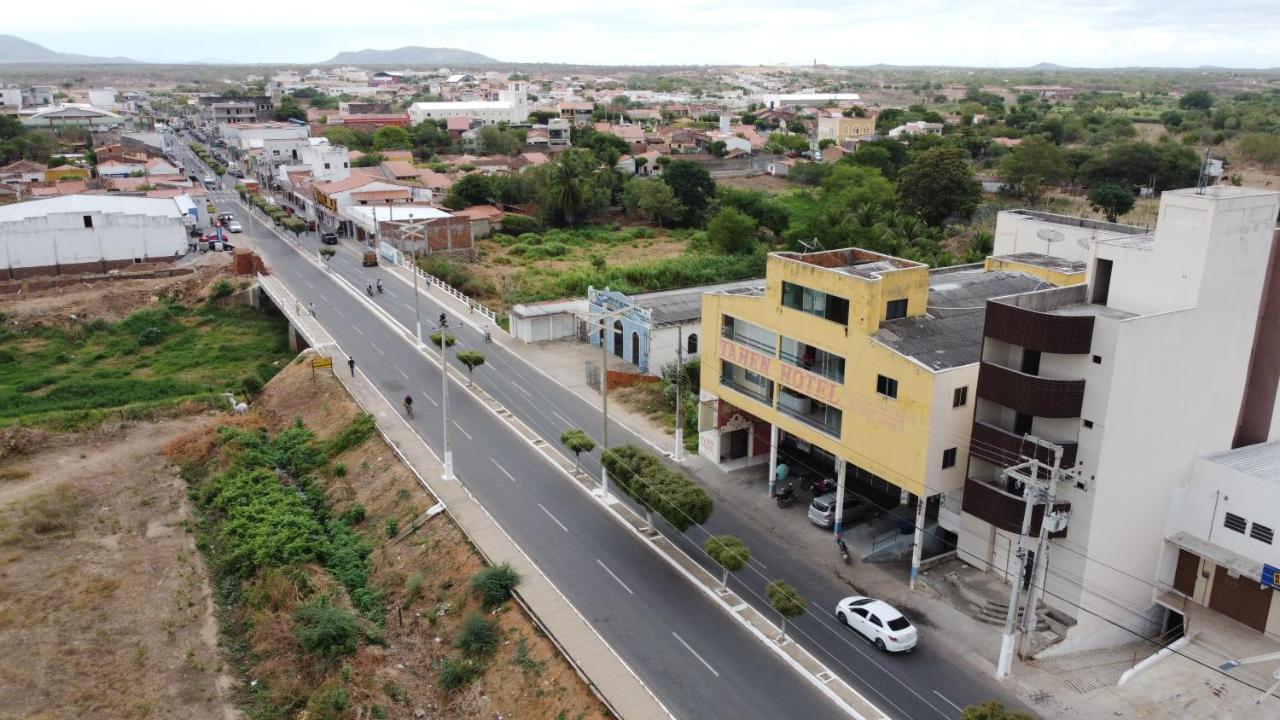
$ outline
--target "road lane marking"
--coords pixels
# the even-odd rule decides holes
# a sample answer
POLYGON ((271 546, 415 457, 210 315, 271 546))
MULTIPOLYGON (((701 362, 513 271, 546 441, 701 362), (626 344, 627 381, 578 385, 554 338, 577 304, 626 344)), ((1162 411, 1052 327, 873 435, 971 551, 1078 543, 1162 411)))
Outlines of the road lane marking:
POLYGON ((962 713, 964 712, 963 709, 938 691, 933 689, 934 694, 950 705, 958 711, 962 713))
POLYGON ((564 416, 557 412, 552 409, 552 414, 554 415, 567 425, 572 425, 571 421, 570 421, 564 416))
POLYGON ((634 595, 634 592, 611 570, 600 560, 597 557, 596 561, 602 568, 630 594, 634 595))
POLYGON ((359 329, 359 327, 353 325, 352 328, 356 330, 360 335, 361 335, 365 334, 359 329))
POLYGON ((533 396, 530 392, 517 383, 513 382, 509 382, 510 385, 524 394, 532 399, 533 396))
POLYGON ((466 436, 468 440, 473 440, 472 436, 464 429, 458 424, 456 420, 455 421, 451 421, 455 428, 465 436, 466 436))
POLYGON ((504 474, 513 482, 517 480, 507 471, 495 460, 491 458, 491 462, 504 474))
POLYGON ((325 303, 329 303, 329 301, 327 297, 322 293, 317 292, 319 296, 325 303))
POLYGON ((371 341, 370 346, 374 349, 380 354, 385 356, 385 354, 376 344, 371 341))
POLYGON ((336 307, 332 307, 333 311, 339 316, 345 319, 345 315, 336 307))
POLYGON ((314 290, 315 288, 313 284, 309 281, 305 279, 303 279, 304 284, 305 284, 310 288, 314 290))
POLYGON ((672 630, 672 634, 681 645, 687 650, 708 669, 711 673, 717 677, 720 677, 719 673, 703 658, 685 641, 676 633, 672 630))
POLYGON ((432 405, 437 407, 439 406, 437 402, 429 396, 425 396, 427 400, 432 403, 432 405))
POLYGON ((538 505, 548 517, 554 521, 564 532, 569 533, 568 528, 551 513, 539 502, 538 505))
POLYGON ((410 379, 408 375, 402 370, 397 366, 395 368, 406 380, 410 379))

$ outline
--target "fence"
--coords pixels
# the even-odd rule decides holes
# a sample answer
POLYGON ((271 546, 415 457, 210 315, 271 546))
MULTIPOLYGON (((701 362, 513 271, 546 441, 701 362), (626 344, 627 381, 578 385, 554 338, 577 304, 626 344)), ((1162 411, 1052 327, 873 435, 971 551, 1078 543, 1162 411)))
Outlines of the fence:
POLYGON ((468 305, 471 311, 480 313, 491 322, 497 324, 497 313, 441 280, 412 265, 409 259, 402 255, 401 264, 408 269, 417 273, 420 278, 430 286, 434 287, 454 297, 460 301, 468 305))

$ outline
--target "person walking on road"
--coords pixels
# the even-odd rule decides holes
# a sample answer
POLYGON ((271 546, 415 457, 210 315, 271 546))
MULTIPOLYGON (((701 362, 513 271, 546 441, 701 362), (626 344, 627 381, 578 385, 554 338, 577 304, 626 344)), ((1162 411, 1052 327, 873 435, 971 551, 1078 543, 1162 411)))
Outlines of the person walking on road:
POLYGON ((314 305, 314 302, 309 302, 309 310, 312 317, 314 318, 316 317, 316 313, 314 305))
POLYGON ((355 362, 354 358, 349 357, 347 363, 352 376, 354 379, 354 374, 355 362))

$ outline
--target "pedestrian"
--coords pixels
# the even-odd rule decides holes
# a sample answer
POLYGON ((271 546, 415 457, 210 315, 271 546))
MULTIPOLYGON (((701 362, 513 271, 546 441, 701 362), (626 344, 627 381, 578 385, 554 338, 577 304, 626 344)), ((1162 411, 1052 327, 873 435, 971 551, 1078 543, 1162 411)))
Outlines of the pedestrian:
POLYGON ((309 302, 309 310, 312 317, 314 318, 316 317, 316 313, 314 305, 314 302, 309 302))
POLYGON ((354 374, 355 360, 351 357, 349 357, 347 363, 349 367, 352 376, 354 379, 354 374))

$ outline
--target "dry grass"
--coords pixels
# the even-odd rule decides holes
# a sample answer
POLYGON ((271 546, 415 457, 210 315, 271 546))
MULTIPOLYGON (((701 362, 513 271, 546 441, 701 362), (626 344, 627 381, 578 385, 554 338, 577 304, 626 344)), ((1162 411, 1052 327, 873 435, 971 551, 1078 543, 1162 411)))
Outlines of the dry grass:
POLYGON ((86 498, 67 481, 28 496, 16 505, 16 519, 11 521, 11 528, 4 539, 0 541, 5 543, 20 542, 28 546, 39 544, 44 540, 73 534, 78 520, 87 502, 86 498))

